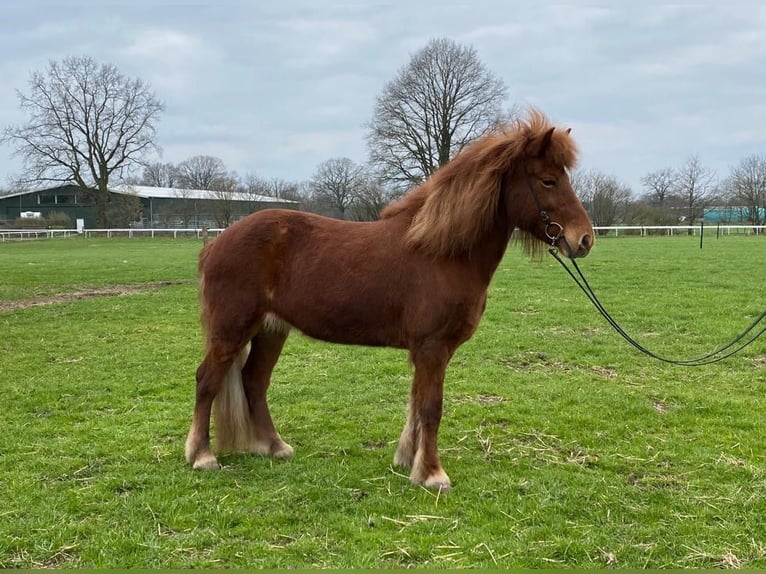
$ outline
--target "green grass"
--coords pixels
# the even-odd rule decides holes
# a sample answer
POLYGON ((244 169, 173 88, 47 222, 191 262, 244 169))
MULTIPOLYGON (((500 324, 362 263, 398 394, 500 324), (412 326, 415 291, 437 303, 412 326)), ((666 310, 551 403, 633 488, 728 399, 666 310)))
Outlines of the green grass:
MULTIPOLYGON (((222 472, 193 472, 183 460, 183 445, 193 405, 193 375, 202 354, 194 279, 199 242, 193 240, 75 239, 0 244, 0 304, 114 285, 175 283, 127 295, 70 301, 0 312, 0 381, 3 390, 0 447, 0 567, 547 567, 559 565, 589 567, 766 567, 766 448, 763 442, 766 348, 760 340, 735 358, 704 368, 678 368, 642 357, 613 333, 552 258, 532 263, 512 248, 493 281, 487 310, 477 335, 459 350, 448 371, 440 442, 442 460, 456 488, 442 496, 414 486, 390 463, 404 418, 411 373, 403 351, 334 346, 292 335, 269 392, 279 432, 297 449, 292 461, 226 455, 222 472)), ((684 358, 708 351, 743 329, 765 306, 766 240, 755 237, 730 237, 707 241, 702 251, 695 237, 602 239, 582 266, 602 301, 628 331, 658 353, 684 358)))
POLYGON ((156 281, 171 281, 194 278, 196 269, 196 255, 200 242, 189 240, 112 239, 108 240, 73 238, 68 240, 28 241, 11 244, 0 244, 0 256, 2 260, 2 278, 0 282, 0 301, 24 299, 36 296, 46 296, 87 287, 141 283, 156 281))

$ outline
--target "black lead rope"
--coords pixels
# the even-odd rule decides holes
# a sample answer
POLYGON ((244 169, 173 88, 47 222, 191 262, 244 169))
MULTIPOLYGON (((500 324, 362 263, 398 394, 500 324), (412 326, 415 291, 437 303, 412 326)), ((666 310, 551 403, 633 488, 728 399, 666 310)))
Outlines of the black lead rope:
MULTIPOLYGON (((538 209, 540 218, 545 226, 544 233, 550 241, 549 253, 554 256, 608 323, 631 345, 639 351, 657 360, 667 363, 682 366, 701 366, 715 363, 732 356, 748 346, 766 331, 766 324, 758 330, 754 330, 766 316, 766 310, 761 313, 750 326, 729 342, 709 353, 694 358, 681 360, 671 359, 659 355, 649 350, 627 334, 624 330, 608 312, 598 298, 574 259, 569 259, 577 274, 571 270, 560 256, 557 245, 560 240, 565 241, 563 226, 552 220, 542 204, 535 190, 531 175, 527 172, 524 179, 538 209)), ((567 252, 573 253, 568 247, 567 252)))
POLYGON ((608 312, 601 303, 574 259, 569 260, 577 273, 575 274, 560 256, 559 251, 555 244, 560 236, 554 239, 549 251, 562 266, 604 318, 628 343, 641 352, 653 358, 666 363, 683 366, 702 366, 718 362, 737 353, 752 343, 766 331, 766 325, 750 334, 766 316, 766 311, 762 312, 753 323, 731 341, 711 352, 691 359, 679 360, 666 358, 651 351, 639 343, 624 331, 612 316, 608 312))

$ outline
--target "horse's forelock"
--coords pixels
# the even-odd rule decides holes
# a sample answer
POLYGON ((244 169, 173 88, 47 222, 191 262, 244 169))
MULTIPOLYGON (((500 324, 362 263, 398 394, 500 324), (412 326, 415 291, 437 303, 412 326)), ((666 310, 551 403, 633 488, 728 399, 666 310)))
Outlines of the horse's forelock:
POLYGON ((578 148, 568 129, 556 128, 543 113, 533 107, 528 113, 526 118, 519 118, 514 123, 514 131, 523 134, 527 143, 525 147, 528 157, 537 155, 542 151, 545 159, 561 169, 571 170, 576 166, 578 158, 578 148), (550 131, 550 136, 545 151, 540 149, 540 144, 550 131))

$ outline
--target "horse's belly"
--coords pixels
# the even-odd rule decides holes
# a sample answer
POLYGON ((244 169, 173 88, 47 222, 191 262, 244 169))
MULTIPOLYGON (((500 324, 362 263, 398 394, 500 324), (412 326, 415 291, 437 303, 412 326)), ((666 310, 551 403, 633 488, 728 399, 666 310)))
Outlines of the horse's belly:
POLYGON ((348 311, 338 310, 327 314, 314 313, 310 316, 305 315, 295 319, 294 326, 304 334, 312 338, 334 343, 343 344, 372 346, 405 347, 399 322, 394 320, 386 321, 384 312, 376 317, 371 317, 369 313, 359 314, 348 311))

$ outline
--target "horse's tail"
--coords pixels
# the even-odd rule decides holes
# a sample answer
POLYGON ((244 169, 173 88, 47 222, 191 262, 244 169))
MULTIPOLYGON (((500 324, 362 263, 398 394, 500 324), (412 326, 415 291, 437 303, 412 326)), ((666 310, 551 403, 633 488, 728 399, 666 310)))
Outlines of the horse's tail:
POLYGON ((241 351, 232 364, 213 403, 213 413, 215 424, 215 439, 218 452, 248 452, 252 447, 254 436, 251 426, 247 398, 244 391, 241 373, 251 347, 247 345, 241 351))
POLYGON ((209 350, 209 344, 208 335, 209 331, 208 327, 209 323, 209 307, 205 295, 205 263, 210 253, 211 242, 205 244, 199 254, 198 265, 199 287, 199 298, 200 320, 203 331, 203 335, 205 338, 205 351, 209 350))
MULTIPOLYGON (((213 407, 213 415, 215 423, 215 436, 216 444, 218 452, 236 452, 247 451, 251 445, 253 438, 247 400, 244 390, 241 373, 250 350, 250 346, 246 345, 240 352, 233 362, 214 400, 213 407)), ((209 242, 204 246, 199 255, 198 269, 199 275, 200 321, 204 332, 206 353, 211 347, 209 326, 210 316, 210 309, 205 291, 205 264, 210 254, 210 248, 213 242, 209 242)))

